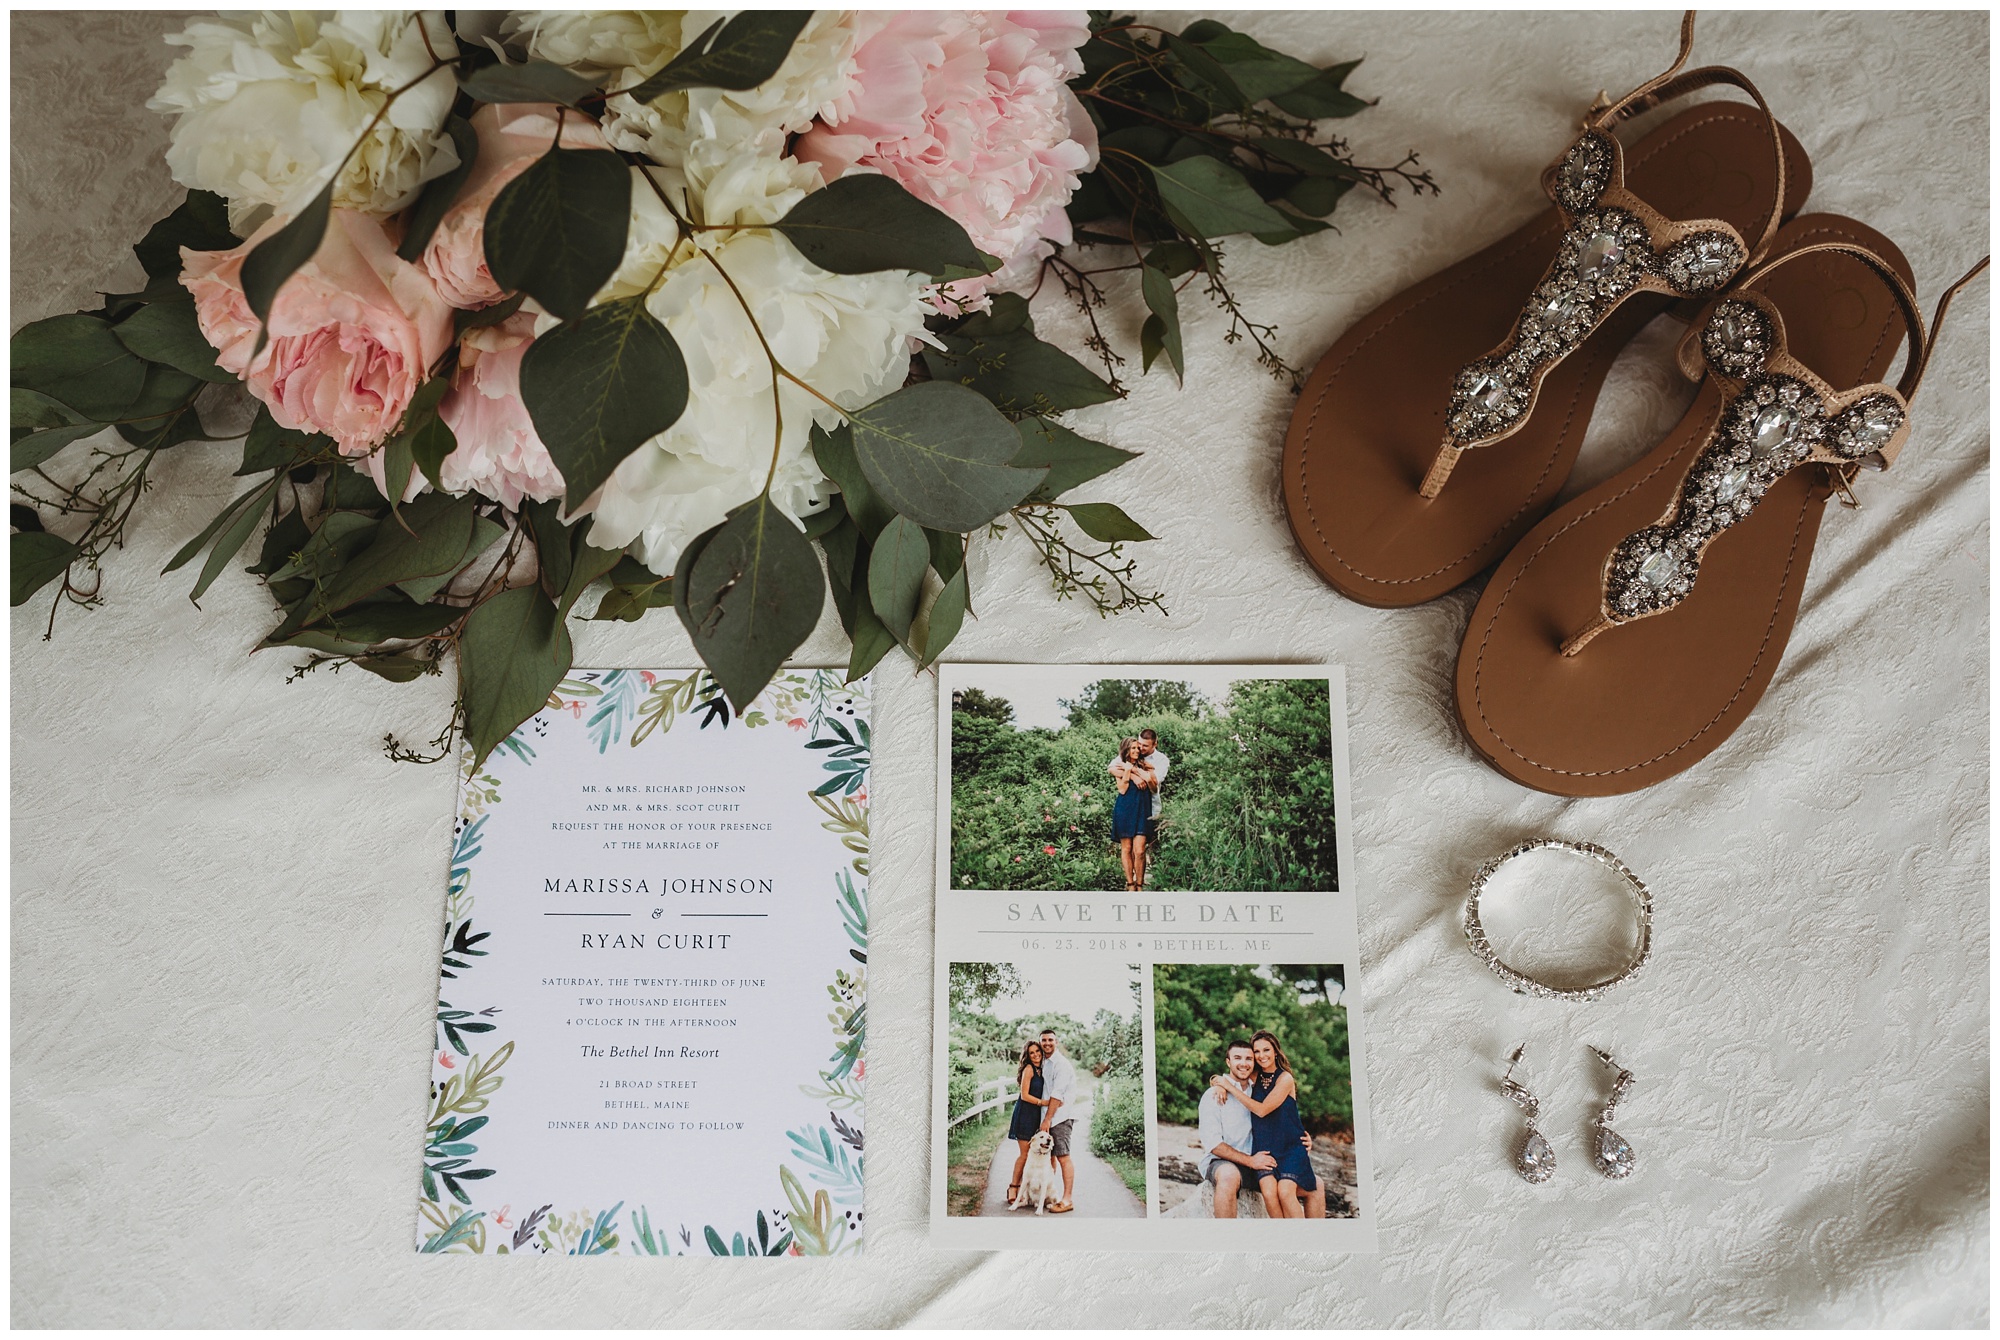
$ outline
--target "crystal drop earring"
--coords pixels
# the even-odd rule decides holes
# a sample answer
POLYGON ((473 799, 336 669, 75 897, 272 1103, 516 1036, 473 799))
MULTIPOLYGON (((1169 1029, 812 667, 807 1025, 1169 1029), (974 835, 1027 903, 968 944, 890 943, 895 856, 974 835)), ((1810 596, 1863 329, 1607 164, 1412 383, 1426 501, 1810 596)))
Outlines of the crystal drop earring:
POLYGON ((1517 1157, 1517 1170, 1526 1181, 1535 1184, 1545 1183, 1553 1176, 1555 1169, 1555 1152, 1538 1128, 1539 1101, 1525 1088, 1510 1078, 1526 1047, 1523 1042, 1511 1055, 1501 1083, 1503 1093, 1522 1109, 1525 1117, 1526 1138, 1517 1157))
POLYGON ((1636 1156, 1630 1144, 1610 1126, 1619 1105, 1635 1082, 1632 1072, 1623 1068, 1605 1051, 1591 1046, 1592 1051, 1609 1067, 1617 1072, 1610 1094, 1602 1111, 1592 1120, 1597 1132, 1594 1144, 1594 1161, 1596 1166, 1608 1179, 1621 1180, 1631 1175, 1636 1165, 1636 1156))

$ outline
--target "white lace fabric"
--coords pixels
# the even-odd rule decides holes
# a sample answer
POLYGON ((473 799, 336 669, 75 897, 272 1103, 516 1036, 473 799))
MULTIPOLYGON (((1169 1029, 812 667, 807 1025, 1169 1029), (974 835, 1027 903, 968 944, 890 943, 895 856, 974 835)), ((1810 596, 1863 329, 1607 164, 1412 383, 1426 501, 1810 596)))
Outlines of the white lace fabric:
MULTIPOLYGON (((382 734, 425 740, 449 712, 448 680, 393 686, 354 671, 287 684, 287 653, 246 654, 275 618, 255 580, 230 571, 194 609, 165 560, 239 489, 233 445, 176 447, 105 580, 105 608, 63 612, 46 644, 42 599, 13 613, 12 1318, 16 1325, 1109 1326, 1975 1326, 1989 1323, 1989 306, 1983 281, 1955 306, 1896 471, 1863 477, 1860 512, 1829 507, 1790 648, 1763 702, 1736 736, 1696 768, 1633 796, 1569 801, 1523 790, 1479 761, 1451 719, 1451 673, 1474 591, 1401 612, 1366 609, 1332 593, 1291 547, 1276 468, 1293 398, 1261 373, 1196 287, 1182 297, 1190 376, 1137 376, 1137 285, 1109 275, 1109 334, 1132 355, 1130 400, 1073 415, 1077 430, 1147 455, 1078 495, 1120 503, 1162 540, 1134 548, 1173 613, 1101 620, 1083 604, 1057 604, 1020 537, 973 549, 976 611, 952 654, 963 661, 1334 661, 1346 664, 1380 1255, 956 1255, 927 1249, 936 715, 935 686, 894 655, 878 675, 866 1259, 769 1274, 678 1264, 523 1268, 421 1259, 410 1251, 454 781, 448 769, 386 762, 382 734), (1485 858, 1542 833, 1605 844, 1655 892, 1656 955, 1645 976, 1589 1006, 1515 998, 1468 953, 1457 922, 1468 879, 1485 858), (1560 1170, 1537 1188, 1513 1171, 1521 1117, 1497 1087, 1505 1056, 1520 1041, 1560 1170), (1588 1134, 1608 1079, 1586 1044, 1608 1049, 1638 1080, 1617 1116, 1640 1170, 1615 1184, 1590 1168, 1588 1134)), ((1446 194, 1387 208, 1351 194, 1328 233, 1280 249, 1228 244, 1232 288, 1302 367, 1376 303, 1547 208, 1536 180, 1598 88, 1632 87, 1674 54, 1673 14, 1225 14, 1232 26, 1321 63, 1367 55, 1348 86, 1382 104, 1336 127, 1373 163, 1419 147, 1446 194)), ((1924 306, 1988 246, 1988 20, 1982 13, 1716 14, 1702 16, 1694 58, 1745 70, 1814 156, 1813 208, 1852 214, 1894 238, 1914 263, 1924 306)), ((181 19, 164 13, 17 13, 12 39, 13 324, 89 305, 93 289, 140 286, 128 247, 180 197, 162 162, 166 125, 142 107, 181 19)), ((1671 364, 1679 327, 1659 323, 1623 356, 1601 397, 1571 494, 1632 461, 1676 421, 1692 393, 1671 364)), ((575 624, 580 663, 676 666, 693 658, 671 614, 633 624, 575 624)), ((1082 324, 1049 294, 1036 307, 1044 335, 1080 348, 1082 324)), ((831 607, 800 662, 845 660, 831 607)))

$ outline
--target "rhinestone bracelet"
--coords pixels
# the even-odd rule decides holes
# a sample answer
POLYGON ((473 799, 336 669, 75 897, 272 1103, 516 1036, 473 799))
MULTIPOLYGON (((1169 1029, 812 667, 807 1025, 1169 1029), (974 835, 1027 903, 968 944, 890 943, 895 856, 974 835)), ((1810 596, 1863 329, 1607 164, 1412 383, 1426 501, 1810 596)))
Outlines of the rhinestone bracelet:
POLYGON ((1652 904, 1650 891, 1616 855, 1593 843, 1543 838, 1524 842, 1483 864, 1472 880, 1462 924, 1470 948, 1488 968, 1515 992, 1550 999, 1593 1001, 1616 985, 1635 977, 1651 958, 1652 904), (1637 953, 1628 965, 1609 979, 1576 989, 1557 988, 1529 977, 1502 961, 1485 934, 1479 912, 1480 898, 1490 878, 1505 863, 1536 849, 1560 850, 1586 856, 1611 868, 1629 885, 1636 898, 1639 932, 1637 953))

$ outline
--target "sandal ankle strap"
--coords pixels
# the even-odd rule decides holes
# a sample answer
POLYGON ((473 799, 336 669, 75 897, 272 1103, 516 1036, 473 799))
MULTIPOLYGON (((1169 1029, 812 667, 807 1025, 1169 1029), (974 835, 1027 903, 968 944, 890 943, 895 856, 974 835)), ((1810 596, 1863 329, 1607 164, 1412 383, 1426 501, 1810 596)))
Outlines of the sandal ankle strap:
POLYGON ((1565 640, 1560 651, 1570 657, 1607 629, 1673 610, 1690 595, 1709 545, 1746 517, 1780 478, 1803 466, 1823 466, 1834 490, 1853 506, 1852 482, 1860 469, 1886 470, 1895 462, 1909 433, 1909 405, 1924 376, 1941 325, 1955 295, 1988 266, 1985 257, 1943 293, 1927 333, 1914 296, 1893 267, 1869 249, 1845 242, 1801 246, 1757 268, 1728 294, 1714 302, 1684 338, 1678 354, 1683 372, 1714 377, 1723 397, 1710 439, 1684 477, 1674 502, 1656 522, 1626 536, 1603 562, 1600 610, 1591 623, 1565 640), (1884 280, 1905 322, 1910 345, 1896 386, 1875 382, 1837 390, 1787 352, 1782 316, 1754 285, 1779 267, 1817 253, 1837 253, 1861 261, 1884 280))
POLYGON ((1741 73, 1721 65, 1681 72, 1691 48, 1694 12, 1683 17, 1680 53, 1668 70, 1615 101, 1600 101, 1584 119, 1581 137, 1543 174, 1543 183, 1569 228, 1505 341, 1465 366, 1453 381, 1443 442, 1418 491, 1425 498, 1437 497, 1464 451, 1491 445, 1514 435, 1531 417, 1543 380, 1634 293, 1649 292, 1696 299, 1717 290, 1768 249, 1782 217, 1786 181, 1782 132, 1760 91, 1741 73), (1718 83, 1735 86, 1752 96, 1770 132, 1776 164, 1772 208, 1754 242, 1721 219, 1669 220, 1625 187, 1623 147, 1609 131, 1614 124, 1659 104, 1718 83))

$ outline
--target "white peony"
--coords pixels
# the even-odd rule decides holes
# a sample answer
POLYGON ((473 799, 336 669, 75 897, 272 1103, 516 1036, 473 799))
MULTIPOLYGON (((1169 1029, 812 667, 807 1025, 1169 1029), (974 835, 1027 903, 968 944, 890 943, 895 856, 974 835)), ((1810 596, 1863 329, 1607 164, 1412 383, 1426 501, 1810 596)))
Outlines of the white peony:
MULTIPOLYGON (((784 156, 789 136, 807 130, 816 116, 847 94, 854 79, 855 17, 851 11, 814 11, 774 77, 749 90, 700 89, 667 93, 643 105, 628 95, 614 95, 606 101, 603 130, 614 147, 641 154, 681 171, 698 191, 712 175, 744 155, 784 156)), ((522 11, 511 18, 503 30, 536 57, 565 65, 614 89, 632 87, 667 64, 689 42, 732 11, 522 11)))
MULTIPOLYGON (((423 75, 437 57, 455 56, 456 46, 441 16, 403 11, 266 12, 199 19, 165 40, 190 50, 173 63, 149 109, 176 114, 167 160, 177 182, 221 195, 229 202, 231 228, 244 235, 269 211, 292 214, 308 203, 396 90, 423 75)), ((424 182, 456 167, 457 156, 443 125, 457 90, 451 72, 441 69, 396 100, 341 173, 333 204, 383 217, 412 203, 424 182)))
MULTIPOLYGON (((672 428, 644 444, 621 464, 595 499, 592 544, 611 549, 629 546, 655 572, 670 573, 686 542, 762 491, 776 443, 778 464, 771 497, 795 521, 824 508, 832 490, 809 449, 810 427, 837 427, 843 417, 807 390, 781 380, 782 436, 775 420, 771 368, 739 301, 716 267, 726 267, 781 365, 843 408, 859 408, 901 385, 927 310, 925 277, 900 271, 840 277, 821 270, 775 233, 761 228, 699 233, 699 243, 679 243, 674 222, 637 174, 626 257, 600 299, 640 292, 666 264, 667 273, 646 304, 673 334, 687 362, 691 390, 686 410, 672 428)), ((780 217, 818 181, 814 170, 776 156, 745 156, 722 166, 694 198, 703 223, 763 224, 780 217)), ((679 174, 655 171, 663 183, 679 174)))

